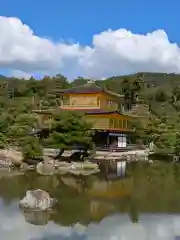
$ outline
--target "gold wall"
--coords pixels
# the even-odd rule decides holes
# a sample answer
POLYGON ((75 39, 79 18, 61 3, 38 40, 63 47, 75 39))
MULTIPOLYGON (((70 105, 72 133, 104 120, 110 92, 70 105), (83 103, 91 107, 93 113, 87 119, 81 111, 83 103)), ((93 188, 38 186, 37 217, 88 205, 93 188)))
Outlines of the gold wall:
POLYGON ((98 94, 100 93, 94 94, 94 93, 92 94, 65 94, 63 95, 63 99, 61 105, 62 108, 65 108, 70 109, 68 108, 74 109, 72 108, 79 109, 84 108, 89 109, 93 108, 94 109, 114 110, 117 110, 119 105, 118 101, 121 101, 118 99, 105 94, 98 94))

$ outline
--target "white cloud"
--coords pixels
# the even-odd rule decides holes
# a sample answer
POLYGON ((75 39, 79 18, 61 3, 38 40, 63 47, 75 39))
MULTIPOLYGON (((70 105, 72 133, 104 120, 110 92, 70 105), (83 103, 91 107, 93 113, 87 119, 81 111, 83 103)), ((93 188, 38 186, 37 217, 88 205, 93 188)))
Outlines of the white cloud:
POLYGON ((24 217, 19 211, 18 202, 10 203, 12 204, 6 207, 0 199, 0 207, 1 211, 0 218, 0 225, 1 239, 6 240, 51 240, 55 239, 60 240, 118 240, 164 240, 174 240, 176 236, 180 236, 180 215, 171 215, 167 214, 163 215, 157 214, 153 215, 149 214, 140 216, 139 223, 132 223, 130 219, 127 215, 119 214, 108 216, 103 219, 100 223, 92 223, 85 227, 78 223, 71 227, 67 226, 61 226, 56 224, 51 221, 46 225, 42 226, 38 226, 30 224, 26 222, 24 217))
POLYGON ((25 25, 18 18, 0 17, 0 67, 25 72, 29 74, 33 73, 44 74, 55 74, 59 72, 68 76, 68 77, 81 76, 86 76, 99 78, 126 73, 130 73, 140 71, 163 72, 173 72, 180 73, 180 49, 176 43, 171 43, 168 39, 167 34, 161 29, 145 35, 135 34, 125 29, 119 29, 115 31, 111 30, 105 31, 96 35, 92 36, 92 46, 81 46, 78 42, 77 44, 61 42, 57 43, 54 42, 49 39, 40 37, 35 35, 29 26, 25 25))
POLYGON ((11 73, 11 75, 17 78, 22 78, 26 80, 29 80, 30 79, 32 75, 26 72, 24 72, 20 70, 13 70, 11 73))

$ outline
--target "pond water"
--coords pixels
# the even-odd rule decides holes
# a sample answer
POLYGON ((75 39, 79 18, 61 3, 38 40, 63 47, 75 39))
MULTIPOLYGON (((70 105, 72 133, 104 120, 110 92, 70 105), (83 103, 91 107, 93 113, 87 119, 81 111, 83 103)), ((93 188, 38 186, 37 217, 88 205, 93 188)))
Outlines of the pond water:
POLYGON ((180 239, 180 207, 180 164, 157 163, 150 166, 142 164, 129 165, 127 171, 127 176, 123 179, 107 180, 107 176, 102 175, 95 175, 87 177, 59 176, 46 177, 37 175, 34 173, 16 176, 3 176, 0 171, 0 232, 1 234, 0 239, 5 240, 51 240, 62 239, 69 240, 73 239, 78 240, 153 240, 163 240, 180 239), (19 201, 25 194, 28 189, 36 189, 39 188, 49 192, 51 196, 57 198, 58 202, 51 215, 37 212, 24 212, 20 211, 18 205, 19 201))

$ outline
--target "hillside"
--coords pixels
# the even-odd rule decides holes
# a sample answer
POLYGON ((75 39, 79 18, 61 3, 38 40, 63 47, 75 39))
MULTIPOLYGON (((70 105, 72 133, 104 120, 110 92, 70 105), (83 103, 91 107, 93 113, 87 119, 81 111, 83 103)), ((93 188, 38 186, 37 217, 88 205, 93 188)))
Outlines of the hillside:
MULTIPOLYGON (((81 85, 87 82, 88 79, 85 79, 80 77, 76 79, 72 82, 69 82, 65 77, 59 74, 54 77, 45 77, 41 80, 36 80, 32 78, 28 80, 14 78, 10 78, 0 75, 0 108, 7 108, 16 106, 19 107, 28 106, 28 109, 31 110, 34 108, 44 108, 55 107, 60 104, 59 99, 61 89, 81 85)), ((126 93, 125 95, 126 101, 129 100, 135 101, 135 96, 136 94, 141 102, 148 105, 151 105, 151 110, 159 114, 163 114, 163 110, 164 106, 161 106, 155 97, 155 93, 159 91, 164 91, 164 97, 169 101, 166 103, 168 106, 166 112, 172 114, 172 112, 177 112, 175 105, 169 99, 173 98, 173 93, 176 92, 176 96, 180 85, 180 75, 173 74, 153 73, 137 73, 132 75, 122 76, 117 76, 113 77, 103 80, 97 80, 96 83, 103 87, 115 92, 120 93, 126 93), (130 97, 130 94, 134 95, 130 97)), ((166 99, 162 101, 159 102, 165 104, 166 99)), ((176 97, 176 102, 180 100, 176 97)))
MULTIPOLYGON (((132 122, 132 127, 136 130, 134 134, 134 141, 139 141, 146 144, 153 140, 157 147, 157 151, 171 153, 180 152, 180 75, 172 74, 150 73, 138 73, 133 75, 112 77, 104 80, 98 80, 95 82, 104 88, 124 95, 124 100, 125 110, 142 117, 136 121, 136 117, 132 122)), ((11 77, 10 79, 0 75, 0 111, 1 115, 0 124, 0 146, 4 146, 8 139, 12 139, 11 134, 14 134, 13 140, 17 138, 17 131, 24 121, 29 122, 32 116, 32 110, 37 109, 43 109, 58 108, 60 104, 61 94, 62 89, 68 88, 85 84, 90 79, 86 79, 79 77, 70 83, 65 77, 60 74, 53 77, 45 77, 41 80, 37 80, 33 78, 29 80, 19 79, 11 77), (9 132, 10 136, 6 134, 4 129, 9 132)))
POLYGON ((0 79, 7 79, 7 77, 1 74, 0 75, 0 79))

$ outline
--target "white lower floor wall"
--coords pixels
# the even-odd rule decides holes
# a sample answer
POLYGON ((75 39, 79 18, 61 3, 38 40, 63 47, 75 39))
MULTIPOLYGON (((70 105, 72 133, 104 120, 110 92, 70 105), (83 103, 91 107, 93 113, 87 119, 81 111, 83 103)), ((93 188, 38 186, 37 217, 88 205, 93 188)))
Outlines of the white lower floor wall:
POLYGON ((121 136, 118 136, 118 147, 122 148, 126 148, 127 146, 127 138, 126 134, 121 134, 121 136))
POLYGON ((109 135, 112 139, 111 142, 113 146, 120 148, 126 148, 127 146, 127 135, 123 133, 109 133, 109 135))

